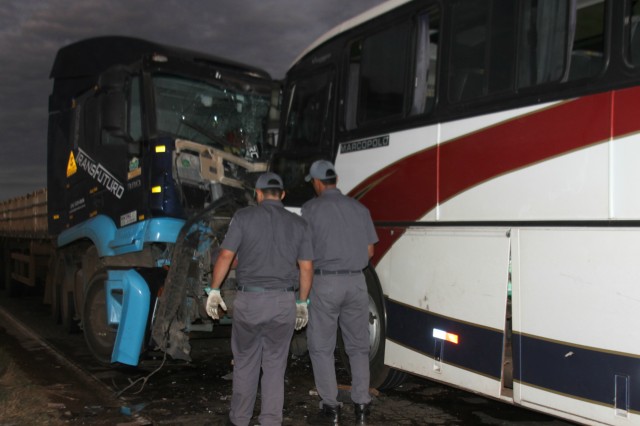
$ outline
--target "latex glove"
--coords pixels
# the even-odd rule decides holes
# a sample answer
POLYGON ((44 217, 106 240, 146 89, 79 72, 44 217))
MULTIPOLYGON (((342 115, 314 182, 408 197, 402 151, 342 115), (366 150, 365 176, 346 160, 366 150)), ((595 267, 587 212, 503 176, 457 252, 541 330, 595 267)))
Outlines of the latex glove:
POLYGON ((297 301, 296 304, 296 317, 295 330, 299 330, 303 328, 307 325, 308 321, 308 312, 307 301, 297 301))
POLYGON ((221 296, 219 289, 211 289, 209 293, 208 298, 206 304, 206 311, 208 315, 214 319, 219 319, 218 308, 219 307, 226 311, 227 309, 226 305, 224 301, 221 296))

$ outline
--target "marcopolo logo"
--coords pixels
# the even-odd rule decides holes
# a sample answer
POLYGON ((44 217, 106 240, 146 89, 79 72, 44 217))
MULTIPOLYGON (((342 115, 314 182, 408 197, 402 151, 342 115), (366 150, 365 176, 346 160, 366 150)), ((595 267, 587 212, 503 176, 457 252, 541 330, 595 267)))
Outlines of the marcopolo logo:
POLYGON ((389 135, 382 136, 356 141, 351 142, 347 142, 340 144, 340 152, 341 154, 376 148, 385 147, 389 145, 389 135))
POLYGON ((86 172, 94 179, 119 199, 122 197, 124 190, 124 186, 103 166, 95 161, 81 149, 78 147, 78 154, 76 160, 78 167, 86 172))

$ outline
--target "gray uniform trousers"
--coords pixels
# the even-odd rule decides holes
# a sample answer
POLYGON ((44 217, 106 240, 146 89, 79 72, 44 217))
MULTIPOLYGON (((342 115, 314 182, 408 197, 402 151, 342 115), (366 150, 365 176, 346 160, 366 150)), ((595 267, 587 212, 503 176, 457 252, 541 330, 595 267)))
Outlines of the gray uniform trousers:
POLYGON ((309 320, 307 331, 308 348, 312 363, 315 383, 323 405, 336 406, 338 393, 335 369, 335 351, 338 323, 341 330, 346 352, 349 358, 352 380, 351 398, 354 403, 363 404, 369 403, 371 399, 369 392, 370 373, 369 368, 369 316, 367 287, 363 274, 356 275, 315 275, 310 297, 309 320))
POLYGON ((238 291, 234 303, 234 314, 232 327, 231 346, 234 359, 232 400, 229 416, 234 425, 245 426, 249 424, 254 408, 261 368, 262 368, 261 391, 261 408, 259 421, 262 426, 281 425, 284 399, 284 377, 290 344, 294 330, 296 313, 294 292, 271 291, 261 292, 242 292, 238 291))

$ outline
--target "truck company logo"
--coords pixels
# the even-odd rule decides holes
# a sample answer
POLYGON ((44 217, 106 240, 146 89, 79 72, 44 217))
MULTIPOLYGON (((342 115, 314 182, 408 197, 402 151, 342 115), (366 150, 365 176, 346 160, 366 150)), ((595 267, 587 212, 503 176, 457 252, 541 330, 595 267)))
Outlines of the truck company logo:
POLYGON ((376 148, 385 147, 389 145, 389 135, 379 137, 350 142, 347 142, 340 144, 340 152, 341 154, 376 148))
POLYGON ((70 154, 68 161, 67 170, 66 176, 69 177, 76 173, 77 171, 77 166, 76 161, 74 157, 73 151, 71 151, 70 154))
POLYGON ((96 162, 79 147, 76 162, 80 169, 84 170, 86 172, 94 179, 119 199, 122 197, 125 188, 106 168, 99 163, 96 162))

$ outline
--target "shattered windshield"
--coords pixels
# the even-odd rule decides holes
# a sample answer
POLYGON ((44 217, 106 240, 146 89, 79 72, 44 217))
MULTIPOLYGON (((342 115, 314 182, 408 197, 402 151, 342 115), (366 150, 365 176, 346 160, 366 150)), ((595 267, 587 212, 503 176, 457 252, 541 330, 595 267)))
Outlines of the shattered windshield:
POLYGON ((238 83, 216 79, 215 84, 169 75, 156 75, 152 78, 155 98, 157 131, 167 133, 177 138, 189 140, 228 151, 248 159, 260 159, 267 140, 267 126, 270 103, 270 88, 266 85, 258 87, 246 82, 238 83))

